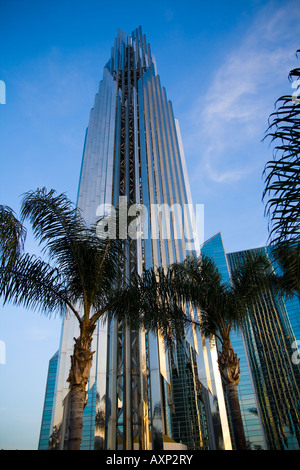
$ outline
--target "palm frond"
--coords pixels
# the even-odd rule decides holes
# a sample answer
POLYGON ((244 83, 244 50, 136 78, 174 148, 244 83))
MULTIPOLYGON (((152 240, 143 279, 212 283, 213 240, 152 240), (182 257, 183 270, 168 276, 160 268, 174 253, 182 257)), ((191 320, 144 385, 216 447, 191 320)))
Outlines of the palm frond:
POLYGON ((271 247, 271 251, 274 261, 277 266, 276 273, 273 281, 276 291, 278 291, 279 295, 289 298, 295 295, 300 299, 300 244, 294 244, 282 243, 274 247, 271 247))
POLYGON ((118 273, 122 264, 122 256, 126 241, 117 239, 107 239, 99 237, 97 231, 97 224, 90 227, 87 226, 80 212, 73 203, 69 201, 65 194, 58 194, 53 190, 48 191, 44 188, 25 193, 22 203, 21 212, 23 219, 29 219, 35 236, 43 246, 43 251, 49 255, 50 261, 54 261, 61 274, 68 279, 70 299, 80 298, 89 311, 92 305, 96 310, 105 304, 105 297, 118 277, 118 273))
POLYGON ((80 233, 87 228, 83 218, 78 208, 69 200, 65 194, 58 194, 52 189, 48 191, 45 187, 34 191, 27 192, 23 197, 21 208, 21 221, 28 219, 31 223, 34 235, 41 245, 45 244, 43 250, 47 251, 51 257, 55 259, 57 252, 62 253, 59 249, 60 240, 64 238, 69 242, 71 248, 76 234, 80 233))
POLYGON ((254 306, 260 299, 262 295, 274 288, 275 285, 274 280, 275 276, 273 267, 265 249, 262 249, 258 251, 252 251, 250 250, 240 254, 239 259, 231 273, 232 292, 233 298, 232 303, 235 310, 235 326, 241 326, 246 316, 250 314, 254 306))
MULTIPOLYGON (((300 184, 300 102, 292 100, 292 95, 286 95, 279 98, 276 103, 277 110, 269 116, 269 124, 265 137, 271 138, 271 142, 275 144, 273 152, 273 160, 268 161, 265 166, 263 174, 265 185, 262 198, 266 201, 265 208, 265 214, 268 218, 269 240, 272 245, 288 241, 297 242, 300 237, 300 202, 299 198, 300 184)), ((298 68, 291 71, 289 75, 290 80, 300 77, 300 69, 298 68)))
POLYGON ((137 307, 141 309, 143 315, 151 327, 158 325, 161 330, 170 333, 175 336, 179 331, 183 332, 186 327, 193 325, 201 328, 204 335, 208 337, 217 336, 221 342, 229 338, 231 328, 239 328, 249 312, 249 308, 262 292, 269 284, 269 276, 270 262, 264 253, 247 255, 247 252, 241 262, 233 273, 230 282, 223 279, 215 263, 210 257, 203 255, 198 258, 189 258, 182 262, 174 264, 165 272, 161 268, 155 271, 151 270, 145 273, 142 286, 139 293, 142 297, 139 301, 137 307), (188 315, 189 305, 200 315, 194 319, 188 315))
POLYGON ((24 248, 24 244, 26 237, 26 230, 22 223, 17 219, 13 210, 9 206, 0 205, 0 265, 12 266, 18 257, 22 252, 24 248))
POLYGON ((47 315, 58 312, 63 314, 67 305, 74 311, 74 307, 69 303, 67 283, 65 278, 61 276, 58 270, 34 255, 25 254, 18 258, 12 268, 0 267, 0 296, 2 296, 4 304, 8 302, 27 308, 38 310, 47 315))
POLYGON ((191 320, 186 316, 186 311, 176 288, 176 284, 170 276, 170 272, 160 268, 151 268, 143 272, 142 276, 137 275, 132 277, 129 284, 117 289, 112 293, 110 315, 127 323, 130 327, 134 329, 142 327, 149 331, 155 332, 159 331, 168 346, 172 344, 175 339, 180 340, 184 335, 184 328, 191 325, 191 320))

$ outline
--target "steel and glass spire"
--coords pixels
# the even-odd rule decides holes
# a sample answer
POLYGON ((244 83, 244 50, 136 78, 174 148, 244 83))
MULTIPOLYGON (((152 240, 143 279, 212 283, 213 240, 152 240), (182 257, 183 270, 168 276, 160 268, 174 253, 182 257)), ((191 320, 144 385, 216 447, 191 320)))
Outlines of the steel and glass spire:
MULTIPOLYGON (((194 215, 179 127, 165 89, 161 85, 154 58, 142 30, 138 28, 129 36, 119 30, 96 95, 86 134, 78 195, 78 205, 87 221, 91 223, 112 207, 121 207, 122 202, 135 218, 143 210, 143 225, 136 236, 131 236, 125 269, 127 276, 152 266, 166 266, 198 251, 194 215)), ((99 323, 93 339, 94 359, 89 381, 88 398, 84 413, 82 449, 160 449, 167 448, 200 449, 230 447, 224 403, 219 374, 212 362, 214 348, 195 331, 189 332, 170 354, 158 334, 131 330, 120 322, 112 320, 104 324, 99 323)), ((68 389, 67 380, 73 343, 77 327, 71 316, 65 315, 58 358, 51 426, 42 436, 50 435, 50 447, 63 448, 68 428, 68 389)))

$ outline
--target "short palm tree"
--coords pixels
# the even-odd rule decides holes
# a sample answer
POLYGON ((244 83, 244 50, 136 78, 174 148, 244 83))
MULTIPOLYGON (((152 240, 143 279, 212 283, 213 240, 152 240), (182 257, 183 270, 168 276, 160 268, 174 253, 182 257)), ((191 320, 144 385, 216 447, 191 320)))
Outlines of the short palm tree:
POLYGON ((31 222, 33 233, 42 246, 44 255, 48 256, 49 262, 39 257, 20 251, 22 246, 24 231, 22 223, 15 219, 11 210, 2 207, 1 216, 0 244, 1 248, 0 283, 0 294, 4 300, 27 308, 38 309, 47 315, 56 312, 73 314, 77 319, 79 326, 79 336, 75 340, 68 381, 70 385, 70 412, 69 449, 80 449, 82 429, 82 416, 86 398, 86 387, 92 362, 93 353, 91 349, 92 336, 99 318, 104 317, 118 300, 121 288, 117 284, 124 255, 124 240, 103 238, 97 235, 96 226, 88 227, 78 209, 62 194, 58 195, 52 190, 40 189, 25 194, 21 208, 21 222, 27 219, 31 222))
POLYGON ((146 316, 145 324, 151 327, 155 325, 169 338, 175 338, 179 339, 188 325, 197 325, 206 337, 216 337, 222 348, 218 356, 218 364, 224 386, 227 393, 231 414, 234 436, 237 449, 246 450, 246 442, 238 397, 237 388, 240 378, 239 360, 232 347, 230 337, 232 330, 241 327, 245 318, 249 314, 249 310, 264 288, 268 285, 269 279, 267 272, 270 265, 269 261, 263 254, 245 254, 244 262, 232 273, 231 283, 224 283, 215 263, 208 257, 203 255, 199 258, 190 258, 181 263, 174 264, 166 271, 161 268, 147 271, 139 281, 141 314, 146 316), (197 312, 201 312, 198 318, 187 316, 184 312, 186 303, 192 304, 197 312))

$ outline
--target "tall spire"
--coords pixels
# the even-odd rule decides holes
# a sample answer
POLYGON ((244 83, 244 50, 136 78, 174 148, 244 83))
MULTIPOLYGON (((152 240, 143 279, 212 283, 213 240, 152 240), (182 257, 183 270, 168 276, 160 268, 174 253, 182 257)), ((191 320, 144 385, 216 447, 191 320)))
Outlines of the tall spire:
MULTIPOLYGON (((130 240, 124 270, 127 278, 152 266, 166 266, 195 252, 190 233, 191 219, 185 213, 186 206, 191 206, 190 193, 178 123, 175 119, 172 106, 156 72, 155 60, 140 26, 129 35, 119 29, 111 51, 111 56, 105 67, 90 117, 85 141, 78 199, 78 205, 87 221, 94 222, 100 207, 119 205, 120 198, 125 198, 130 208, 142 205, 146 210, 145 224, 149 230, 140 238, 130 240)), ((204 378, 208 372, 210 348, 202 349, 202 340, 196 331, 188 332, 170 354, 159 334, 145 331, 133 331, 117 320, 109 320, 105 325, 99 324, 93 340, 94 359, 89 381, 88 402, 84 414, 85 424, 82 448, 129 449, 164 449, 171 440, 173 446, 188 449, 209 448, 215 446, 212 428, 208 429, 210 407, 203 404, 209 394, 204 378), (197 370, 201 370, 201 382, 197 370)), ((68 417, 67 401, 68 391, 65 380, 69 367, 69 356, 72 349, 76 326, 71 316, 65 318, 59 355, 57 379, 56 403, 53 413, 53 429, 62 429, 58 445, 63 447, 68 417)), ((191 309, 186 314, 196 315, 191 309)))

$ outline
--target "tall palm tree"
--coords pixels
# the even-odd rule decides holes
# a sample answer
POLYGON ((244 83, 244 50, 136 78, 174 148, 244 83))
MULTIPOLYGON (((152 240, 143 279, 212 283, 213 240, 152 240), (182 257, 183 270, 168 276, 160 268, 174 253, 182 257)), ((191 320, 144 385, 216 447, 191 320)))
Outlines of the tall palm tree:
MULTIPOLYGON (((167 339, 179 339, 187 326, 198 326, 206 337, 216 337, 222 347, 218 357, 218 363, 224 387, 227 393, 231 414, 234 436, 237 449, 246 450, 246 442, 238 397, 237 388, 240 378, 239 360, 232 347, 230 336, 233 329, 241 327, 245 318, 249 314, 249 310, 264 288, 270 285, 270 279, 268 273, 270 262, 263 254, 245 254, 243 262, 232 274, 230 283, 224 282, 213 260, 203 255, 199 258, 190 258, 181 263, 174 264, 167 271, 162 268, 148 270, 143 277, 138 279, 140 315, 144 316, 145 325, 151 328, 158 327, 167 339), (192 305, 196 311, 193 317, 187 314, 184 306, 188 304, 192 305), (197 318, 197 311, 201 313, 197 318)), ((116 312, 121 306, 115 306, 116 312)))
POLYGON ((70 385, 70 414, 69 449, 80 449, 82 429, 82 416, 86 398, 86 387, 92 362, 93 352, 91 348, 92 336, 99 318, 107 315, 111 306, 118 302, 120 287, 116 287, 120 274, 124 253, 124 240, 117 239, 106 239, 98 236, 96 225, 92 227, 87 226, 80 212, 67 198, 64 194, 57 194, 51 189, 48 193, 45 188, 26 193, 23 199, 21 209, 21 223, 16 219, 9 219, 15 223, 9 226, 11 231, 7 233, 7 221, 13 212, 2 209, 1 218, 0 243, 2 240, 2 262, 0 268, 0 296, 4 298, 4 303, 9 302, 28 308, 37 309, 48 315, 54 312, 67 313, 75 316, 79 325, 79 335, 75 340, 68 381, 70 385), (42 246, 42 254, 48 256, 48 261, 34 255, 19 252, 18 233, 24 234, 21 228, 25 218, 31 222, 34 236, 42 246))

